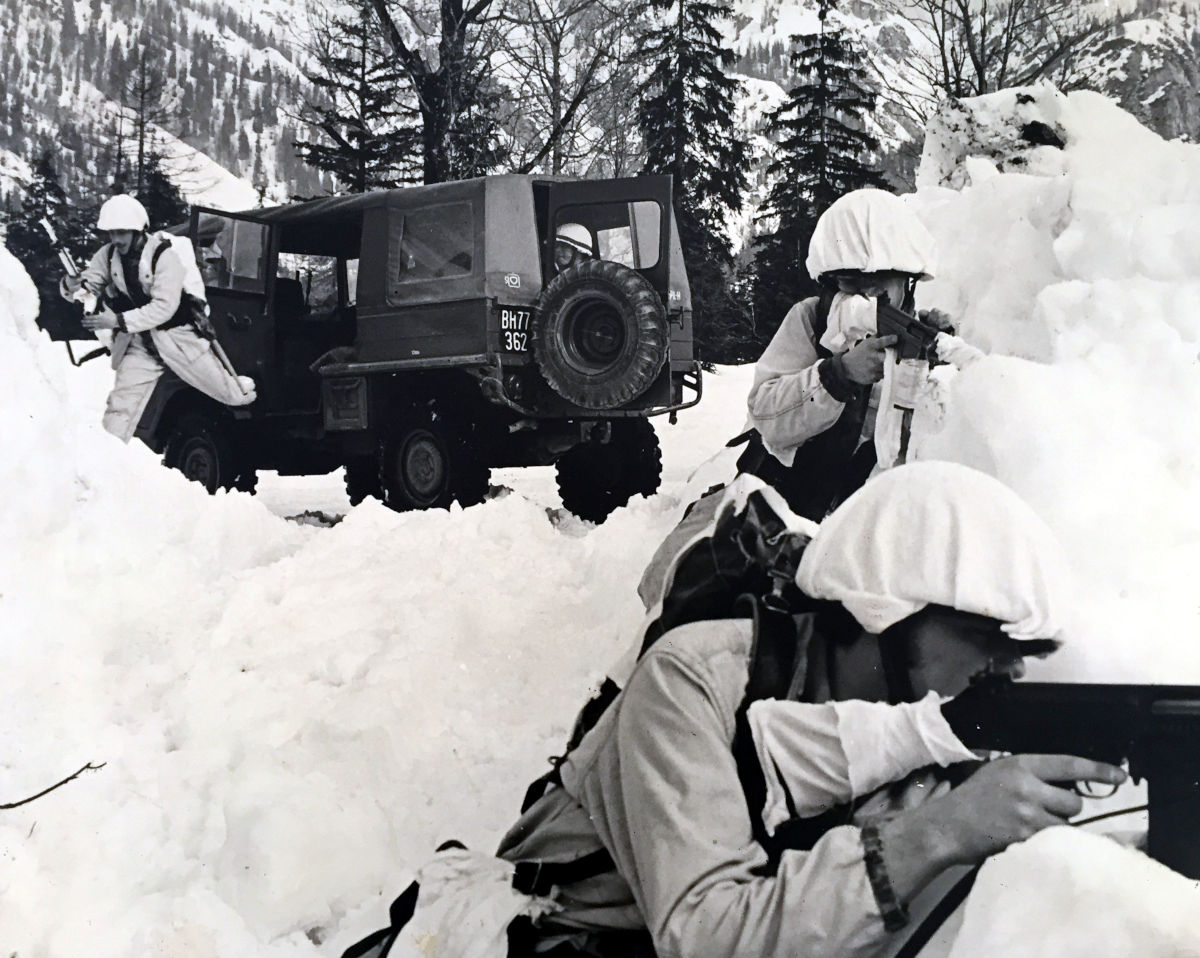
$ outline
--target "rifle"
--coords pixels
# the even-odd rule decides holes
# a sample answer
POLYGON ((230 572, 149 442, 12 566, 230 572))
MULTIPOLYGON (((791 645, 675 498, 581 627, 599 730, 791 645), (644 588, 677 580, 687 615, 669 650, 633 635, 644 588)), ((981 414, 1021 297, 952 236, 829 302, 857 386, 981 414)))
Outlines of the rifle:
MULTIPOLYGON (((81 271, 70 251, 60 239, 48 218, 43 217, 39 220, 39 224, 48 236, 51 244, 68 276, 77 277, 81 276, 81 271)), ((101 299, 99 293, 88 290, 85 285, 81 285, 71 296, 71 300, 82 304, 85 315, 95 314, 100 309, 101 299)), ((95 338, 101 341, 102 345, 86 354, 80 359, 76 361, 69 337, 65 341, 71 364, 78 367, 91 359, 109 353, 108 342, 96 333, 95 338)))
MULTIPOLYGON (((51 244, 68 276, 75 278, 81 276, 81 271, 72 254, 58 237, 54 228, 48 218, 43 217, 39 220, 39 224, 49 237, 51 244)), ((72 294, 71 299, 83 305, 85 314, 95 313, 99 307, 99 295, 82 285, 72 294)))
POLYGON ((1147 779, 1149 820, 1148 848, 1150 856, 1190 878, 1200 880, 1200 686, 1017 683, 1003 676, 989 675, 976 678, 964 693, 942 706, 952 730, 968 748, 1023 753, 1066 754, 1114 764, 1127 761, 1132 780, 1147 779))
POLYGON ((886 295, 878 297, 876 321, 878 336, 896 335, 897 360, 912 359, 932 362, 937 359, 934 347, 936 337, 942 330, 891 305, 886 295))

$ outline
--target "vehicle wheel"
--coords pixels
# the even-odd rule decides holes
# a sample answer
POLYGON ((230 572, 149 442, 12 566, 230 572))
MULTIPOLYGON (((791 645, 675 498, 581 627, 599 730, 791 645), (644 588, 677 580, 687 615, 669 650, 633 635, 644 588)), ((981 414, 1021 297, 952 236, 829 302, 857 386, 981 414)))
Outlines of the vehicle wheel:
POLYGON ((236 464, 234 451, 225 426, 215 418, 202 414, 190 414, 181 418, 167 443, 164 462, 168 467, 178 469, 187 479, 199 483, 211 494, 222 488, 231 488, 240 477, 240 470, 236 464))
POLYGON ((482 502, 488 490, 490 470, 477 456, 468 443, 465 429, 435 410, 426 410, 411 417, 408 424, 395 438, 385 442, 381 453, 379 477, 384 503, 397 511, 432 508, 447 508, 456 499, 463 507, 482 502))
POLYGON ((559 273, 544 290, 533 332, 534 358, 548 385, 561 397, 588 409, 613 409, 639 396, 653 383, 667 358, 669 343, 668 324, 664 306, 650 282, 639 273, 620 264, 602 260, 588 260, 559 273))
POLYGON ((583 519, 600 524, 616 509, 626 504, 634 494, 650 495, 657 491, 661 476, 661 454, 657 436, 647 419, 626 419, 613 421, 610 442, 587 441, 571 448, 557 460, 558 487, 564 508, 583 519))
POLYGON ((345 463, 345 479, 346 491, 351 505, 356 506, 370 497, 382 500, 383 496, 380 480, 379 464, 376 458, 363 456, 351 459, 345 463))

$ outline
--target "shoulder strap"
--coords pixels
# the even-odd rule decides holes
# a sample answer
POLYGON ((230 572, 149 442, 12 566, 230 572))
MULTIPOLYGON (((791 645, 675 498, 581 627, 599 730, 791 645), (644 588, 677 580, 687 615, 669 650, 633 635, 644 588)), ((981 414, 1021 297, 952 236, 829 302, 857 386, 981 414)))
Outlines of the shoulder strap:
POLYGON ((392 946, 402 930, 414 915, 419 893, 419 885, 414 880, 392 903, 389 910, 389 926, 373 933, 349 948, 343 953, 342 958, 384 958, 390 953, 392 946))
POLYGON ((820 340, 827 329, 831 307, 835 292, 827 289, 822 289, 812 321, 812 326, 815 348, 821 358, 828 358, 831 353, 820 344, 820 340))
POLYGON ((744 595, 738 601, 739 608, 749 605, 753 620, 754 632, 746 691, 735 715, 735 731, 732 750, 747 806, 755 838, 768 852, 772 873, 777 866, 779 856, 771 852, 773 842, 760 819, 766 796, 766 782, 754 745, 748 719, 748 709, 753 702, 770 698, 786 698, 790 689, 804 682, 795 678, 797 667, 803 668, 808 649, 800 649, 801 635, 791 614, 767 608, 756 596, 744 595))
POLYGON ((151 275, 155 273, 159 260, 165 251, 171 248, 172 244, 170 240, 159 236, 160 244, 153 254, 151 260, 151 275))

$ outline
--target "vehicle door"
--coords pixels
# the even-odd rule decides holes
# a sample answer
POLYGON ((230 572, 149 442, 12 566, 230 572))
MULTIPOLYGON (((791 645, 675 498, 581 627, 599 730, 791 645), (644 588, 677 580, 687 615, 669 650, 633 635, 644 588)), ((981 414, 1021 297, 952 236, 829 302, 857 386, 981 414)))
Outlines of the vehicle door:
POLYGON ((275 359, 275 317, 268 307, 274 277, 271 227, 248 215, 198 208, 193 213, 191 231, 205 285, 212 323, 219 341, 237 372, 253 376, 258 384, 259 408, 277 406, 279 402, 279 377, 275 359))
POLYGON ((596 258, 617 262, 643 274, 667 303, 670 272, 670 238, 673 219, 670 175, 596 181, 540 182, 535 192, 543 256, 544 282, 548 284, 555 274, 554 250, 555 238, 568 224, 577 224, 588 231, 596 258))

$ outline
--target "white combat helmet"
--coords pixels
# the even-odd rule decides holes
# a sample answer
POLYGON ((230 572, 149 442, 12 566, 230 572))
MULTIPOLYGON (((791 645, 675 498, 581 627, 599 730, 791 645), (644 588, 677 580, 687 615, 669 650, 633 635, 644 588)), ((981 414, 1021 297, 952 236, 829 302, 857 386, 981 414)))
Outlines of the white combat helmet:
POLYGON ((810 241, 806 267, 810 276, 816 280, 825 274, 846 271, 873 273, 889 271, 909 274, 920 279, 932 279, 936 268, 936 243, 926 227, 900 197, 879 189, 866 188, 847 193, 834 202, 819 218, 810 241))
POLYGON ((146 209, 138 199, 128 194, 119 194, 111 197, 103 203, 99 212, 97 228, 102 231, 122 230, 143 231, 149 227, 149 218, 146 209))
POLYGON ((566 223, 559 226, 556 236, 556 241, 561 242, 591 257, 593 251, 591 235, 586 227, 578 223, 566 223))

